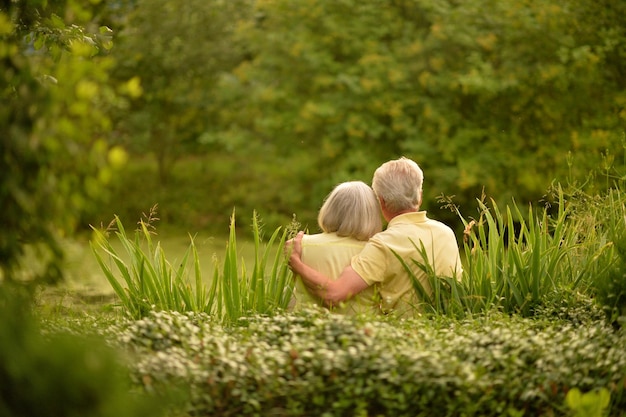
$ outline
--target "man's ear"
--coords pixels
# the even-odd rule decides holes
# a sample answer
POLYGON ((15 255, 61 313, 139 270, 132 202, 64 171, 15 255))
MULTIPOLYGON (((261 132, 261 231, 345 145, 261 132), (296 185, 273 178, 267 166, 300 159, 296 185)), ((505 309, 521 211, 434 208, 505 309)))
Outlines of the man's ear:
POLYGON ((392 217, 392 213, 390 213, 384 200, 380 197, 378 197, 381 209, 381 213, 385 221, 389 222, 392 217))

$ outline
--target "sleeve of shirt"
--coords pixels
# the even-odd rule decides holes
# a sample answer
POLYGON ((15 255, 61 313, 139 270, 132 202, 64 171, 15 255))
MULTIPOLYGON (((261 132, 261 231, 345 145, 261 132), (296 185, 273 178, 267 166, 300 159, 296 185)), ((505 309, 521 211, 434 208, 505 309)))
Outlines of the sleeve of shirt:
POLYGON ((371 238, 360 253, 352 258, 351 265, 354 271, 370 286, 376 283, 380 283, 384 281, 387 264, 386 248, 381 242, 373 238, 371 238))

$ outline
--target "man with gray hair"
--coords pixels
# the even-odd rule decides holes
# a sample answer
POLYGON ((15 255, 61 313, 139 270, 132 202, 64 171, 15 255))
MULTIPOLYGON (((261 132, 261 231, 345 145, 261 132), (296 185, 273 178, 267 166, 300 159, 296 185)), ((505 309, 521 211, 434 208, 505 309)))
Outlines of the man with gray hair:
MULTIPOLYGON (((301 255, 302 231, 287 245, 290 250, 289 264, 293 272, 299 275, 310 291, 330 306, 339 304, 372 285, 377 289, 381 312, 385 314, 392 312, 403 317, 410 317, 419 311, 420 300, 413 286, 411 277, 397 257, 401 257, 408 265, 413 265, 413 260, 431 266, 437 275, 460 278, 462 269, 457 242, 452 229, 440 222, 428 218, 425 211, 420 211, 422 196, 423 172, 415 162, 406 157, 383 163, 374 173, 372 187, 378 198, 383 217, 388 222, 387 229, 371 237, 361 252, 353 257, 350 263, 336 280, 321 273, 302 262, 301 255)), ((428 293, 432 293, 427 274, 417 267, 414 274, 428 293)))

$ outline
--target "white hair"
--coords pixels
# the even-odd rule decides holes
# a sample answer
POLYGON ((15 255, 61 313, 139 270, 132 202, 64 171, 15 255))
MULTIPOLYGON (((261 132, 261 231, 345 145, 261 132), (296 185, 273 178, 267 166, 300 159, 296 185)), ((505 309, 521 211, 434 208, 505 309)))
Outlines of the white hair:
POLYGON ((340 236, 352 237, 365 242, 372 236, 382 230, 382 222, 379 203, 371 187, 360 181, 352 181, 338 184, 326 198, 318 214, 318 223, 321 229, 327 233, 335 232, 340 236))
POLYGON ((397 213, 406 210, 418 209, 422 201, 423 172, 420 167, 412 160, 404 157, 398 159, 389 161, 381 165, 375 172, 373 178, 372 187, 378 197, 383 200, 388 210, 393 213, 397 213))

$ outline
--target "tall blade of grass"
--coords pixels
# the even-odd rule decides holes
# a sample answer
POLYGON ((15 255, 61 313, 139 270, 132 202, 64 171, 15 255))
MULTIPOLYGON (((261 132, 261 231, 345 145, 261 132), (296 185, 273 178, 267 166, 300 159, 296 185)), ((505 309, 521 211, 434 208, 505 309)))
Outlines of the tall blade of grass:
POLYGON ((287 232, 288 231, 284 230, 278 242, 276 242, 282 228, 277 228, 273 233, 267 243, 262 258, 263 269, 265 269, 273 248, 278 248, 275 252, 268 282, 267 296, 268 300, 268 307, 286 309, 291 298, 292 287, 288 283, 289 275, 290 271, 287 265, 287 261, 281 249, 283 248, 286 240, 287 232))
POLYGON ((160 244, 158 241, 154 254, 153 263, 157 267, 153 269, 154 273, 149 274, 148 277, 150 284, 153 289, 156 300, 162 309, 171 309, 173 300, 172 298, 173 282, 171 267, 167 260, 160 244))
POLYGON ((140 318, 140 309, 137 304, 134 291, 135 287, 132 280, 129 268, 125 263, 118 255, 110 243, 106 238, 102 232, 92 228, 96 234, 96 242, 90 242, 90 246, 98 264, 105 275, 107 280, 120 300, 121 304, 132 318, 140 318), (99 248, 111 258, 130 289, 124 288, 115 276, 111 267, 105 263, 98 250, 99 248))
POLYGON ((162 262, 166 267, 166 276, 164 280, 161 275, 157 276, 157 282, 162 290, 161 292, 165 295, 164 304, 169 310, 180 311, 194 311, 193 304, 193 292, 188 281, 187 270, 187 262, 190 251, 188 246, 181 261, 175 261, 178 266, 176 267, 166 259, 164 250, 161 247, 160 255, 162 258, 162 262))
POLYGON ((241 303, 237 311, 237 315, 235 318, 237 319, 254 311, 254 306, 255 300, 253 292, 251 286, 250 287, 251 281, 247 272, 247 268, 244 261, 243 256, 239 265, 238 287, 238 291, 240 295, 240 299, 241 303))
POLYGON ((430 262, 423 243, 420 240, 420 248, 412 239, 411 242, 420 255, 422 260, 411 259, 412 263, 425 273, 429 289, 425 288, 425 283, 422 283, 408 263, 396 252, 392 250, 392 252, 399 261, 411 279, 414 289, 422 302, 418 308, 422 305, 429 307, 434 314, 442 314, 444 311, 440 302, 441 295, 440 292, 441 289, 439 280, 430 262))
MULTIPOLYGON (((140 243, 136 235, 134 241, 128 238, 124 226, 120 219, 116 215, 116 225, 117 229, 116 236, 129 257, 131 264, 134 278, 140 277, 141 261, 143 257, 137 255, 141 255, 140 243)), ((137 291, 143 292, 142 283, 140 280, 133 280, 127 283, 131 286, 131 282, 137 291)))
MULTIPOLYGON (((275 253, 274 261, 272 265, 271 274, 273 286, 271 291, 275 296, 274 305, 279 308, 284 310, 288 308, 293 293, 294 283, 293 274, 288 265, 288 261, 282 250, 288 237, 288 230, 284 229, 276 247, 279 248, 275 253)), ((270 240, 272 244, 278 236, 279 230, 278 228, 270 240)))
MULTIPOLYGON (((526 242, 526 224, 523 217, 519 216, 520 230, 516 232, 512 213, 509 206, 507 209, 507 219, 506 221, 508 233, 508 242, 506 252, 507 265, 511 266, 506 278, 509 287, 509 291, 512 296, 508 307, 508 311, 515 311, 521 308, 525 304, 532 285, 532 270, 527 267, 526 262, 527 255, 533 257, 533 248, 528 248, 526 242)), ((498 220, 504 223, 504 218, 498 220)))
POLYGON ((293 274, 286 262, 276 271, 278 272, 274 279, 275 285, 274 284, 276 297, 274 302, 274 306, 282 310, 287 310, 293 293, 294 283, 293 274))
POLYGON ((171 279, 171 271, 168 265, 159 241, 155 246, 152 240, 151 234, 145 222, 139 221, 140 228, 136 233, 133 247, 134 253, 133 259, 137 259, 140 263, 138 278, 140 279, 143 290, 143 293, 150 304, 162 309, 168 306, 167 300, 171 279), (140 237, 144 240, 147 246, 147 251, 142 250, 140 237))
POLYGON ((207 300, 206 287, 202 279, 202 275, 199 257, 198 254, 194 239, 190 235, 191 242, 192 260, 193 260, 195 284, 195 310, 199 312, 205 311, 205 307, 207 300))
POLYGON ((126 291, 122 286, 114 275, 111 269, 108 265, 106 265, 93 243, 90 243, 92 251, 96 258, 97 262, 104 273, 107 280, 120 300, 122 305, 128 309, 133 317, 132 310, 133 305, 130 297, 126 291))
MULTIPOLYGON (((508 283, 503 277, 508 277, 509 269, 504 256, 504 241, 500 229, 500 225, 496 219, 501 217, 497 217, 499 213, 497 206, 493 209, 497 216, 495 217, 484 203, 479 202, 481 210, 481 220, 486 221, 481 231, 481 244, 484 246, 483 255, 485 255, 486 271, 492 283, 495 287, 496 301, 500 303, 507 303, 511 296, 508 283), (486 232, 483 230, 486 226, 486 232)), ((491 204, 495 206, 493 199, 491 204)))
MULTIPOLYGON (((212 282, 208 293, 202 279, 198 253, 193 238, 180 264, 175 267, 169 262, 160 243, 153 241, 147 224, 140 221, 140 228, 135 231, 134 239, 129 238, 120 220, 116 218, 118 227, 116 235, 130 260, 127 265, 108 242, 102 238, 99 247, 117 267, 128 288, 124 288, 111 266, 106 264, 102 255, 97 252, 97 259, 100 267, 127 309, 138 319, 154 308, 181 311, 201 311, 219 316, 224 324, 232 324, 246 313, 271 313, 272 309, 287 306, 293 284, 289 285, 288 279, 292 275, 282 251, 277 251, 271 274, 266 280, 265 270, 281 228, 272 233, 269 244, 264 247, 258 221, 255 214, 255 262, 252 276, 248 275, 245 263, 238 264, 235 219, 233 211, 222 273, 216 261, 212 282), (188 266, 189 256, 193 256, 195 280, 193 285, 189 281, 188 266)), ((286 233, 282 234, 281 245, 284 245, 286 233)))
MULTIPOLYGON (((127 237, 126 232, 122 223, 118 216, 115 216, 115 223, 117 230, 115 234, 129 257, 132 265, 133 256, 134 252, 132 243, 130 241, 127 237)), ((128 274, 123 274, 126 282, 129 288, 133 293, 139 290, 137 283, 131 277, 130 271, 121 260, 121 257, 116 255, 113 259, 117 262, 118 268, 122 265, 124 265, 124 270, 128 271, 128 274)), ((111 245, 107 242, 108 249, 113 253, 115 253, 111 245)))
POLYGON ((457 208, 456 211, 465 226, 463 244, 463 258, 465 261, 465 266, 463 271, 462 284, 465 288, 461 302, 465 309, 472 313, 477 313, 486 311, 489 306, 495 304, 492 276, 488 266, 486 251, 487 247, 485 228, 484 214, 485 208, 483 207, 478 221, 473 220, 469 222, 463 218, 457 208))
POLYGON ((425 305, 429 307, 432 313, 440 315, 445 314, 453 315, 460 318, 471 312, 471 307, 468 303, 471 301, 461 277, 455 276, 446 276, 437 273, 430 260, 435 258, 434 253, 429 257, 423 242, 420 241, 419 248, 416 243, 412 241, 411 242, 420 255, 421 260, 411 259, 412 263, 425 274, 427 282, 423 284, 408 263, 403 259, 394 251, 392 251, 410 277, 415 291, 420 299, 424 301, 425 305), (426 288, 426 283, 430 289, 426 288))
POLYGON ((219 269, 219 265, 215 261, 214 268, 213 278, 211 282, 211 286, 209 292, 209 297, 208 302, 209 303, 205 304, 204 311, 205 313, 210 314, 214 313, 220 316, 223 314, 223 302, 222 297, 219 296, 220 282, 219 269), (214 310, 213 308, 214 304, 216 306, 214 310))
POLYGON ((136 237, 132 242, 127 236, 121 221, 118 220, 117 226, 118 228, 118 232, 116 232, 116 236, 127 254, 129 258, 131 267, 129 270, 130 273, 127 282, 130 291, 139 297, 145 293, 143 278, 145 257, 141 250, 139 241, 136 237))
POLYGON ((189 256, 192 250, 193 238, 190 244, 184 253, 182 258, 178 266, 174 272, 174 281, 172 294, 173 304, 176 308, 177 311, 191 311, 196 312, 197 310, 194 293, 187 279, 187 269, 189 256))
MULTIPOLYGON (((485 214, 488 224, 488 234, 489 238, 488 245, 488 250, 490 261, 490 267, 494 272, 500 270, 501 261, 505 260, 504 235, 505 234, 504 227, 502 220, 503 216, 500 212, 498 206, 492 198, 491 203, 493 214, 488 210, 485 214)), ((508 273, 508 266, 505 262, 502 267, 507 268, 502 270, 503 273, 508 273)), ((495 278, 498 275, 494 275, 495 278)))
POLYGON ((503 302, 504 310, 509 313, 515 312, 520 310, 525 303, 526 298, 517 286, 515 277, 512 277, 507 274, 502 277, 507 291, 504 294, 502 298, 503 302))
POLYGON ((107 244, 107 247, 101 246, 101 248, 110 258, 115 264, 118 270, 121 274, 129 288, 133 293, 136 292, 136 286, 134 281, 133 281, 130 268, 127 265, 117 254, 111 245, 107 244))
MULTIPOLYGON (((420 311, 424 308, 428 309, 430 313, 438 313, 433 299, 431 294, 424 288, 424 286, 417 277, 412 269, 406 261, 396 252, 392 248, 392 253, 401 264, 403 268, 409 276, 414 290, 417 294, 418 298, 421 302, 415 308, 420 311)), ((417 265, 425 269, 426 267, 418 263, 417 265)))
POLYGON ((547 252, 548 248, 547 241, 548 237, 544 226, 547 219, 544 213, 541 224, 534 216, 531 209, 529 209, 529 223, 531 227, 529 230, 531 232, 530 237, 530 271, 528 279, 529 283, 529 289, 533 300, 537 300, 539 296, 539 289, 542 272, 541 269, 542 256, 548 256, 547 252))
POLYGON ((254 299, 250 306, 251 310, 258 312, 265 312, 267 305, 264 277, 265 265, 264 259, 260 253, 260 228, 258 222, 258 215, 254 211, 252 220, 253 224, 254 261, 254 265, 251 278, 250 287, 251 292, 254 299))
POLYGON ((223 272, 223 280, 221 280, 221 295, 223 299, 227 319, 232 322, 241 316, 241 302, 237 263, 236 243, 235 224, 235 216, 233 212, 231 218, 229 238, 226 250, 223 272))
POLYGON ((155 254, 155 258, 151 259, 137 246, 136 251, 135 258, 139 264, 137 275, 137 279, 141 282, 142 294, 152 305, 160 306, 161 302, 160 302, 163 298, 159 293, 159 286, 158 281, 159 271, 158 254, 155 254))

